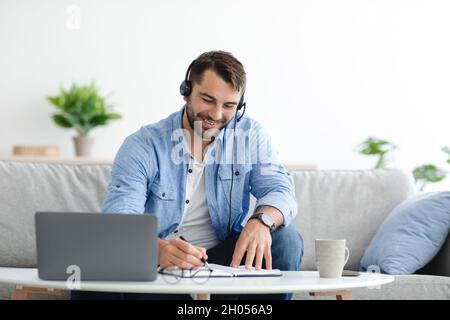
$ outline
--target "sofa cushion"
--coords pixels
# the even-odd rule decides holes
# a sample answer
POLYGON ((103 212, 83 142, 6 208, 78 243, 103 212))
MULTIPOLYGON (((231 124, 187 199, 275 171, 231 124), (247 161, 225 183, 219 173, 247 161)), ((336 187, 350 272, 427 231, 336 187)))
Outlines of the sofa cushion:
POLYGON ((314 240, 318 238, 345 239, 350 250, 350 257, 345 267, 347 269, 358 270, 360 261, 364 251, 386 216, 400 203, 414 193, 414 185, 412 173, 397 169, 379 169, 375 170, 328 170, 306 171, 290 171, 295 183, 295 188, 299 209, 298 215, 293 222, 304 238, 304 255, 301 266, 301 270, 316 270, 314 251, 314 240))
POLYGON ((35 211, 64 211, 99 212, 101 203, 106 193, 106 186, 110 179, 111 165, 98 164, 75 164, 32 162, 0 161, 0 267, 36 267, 36 253, 34 219, 35 211))
POLYGON ((367 248, 361 261, 361 269, 365 271, 371 265, 378 266, 382 272, 393 274, 411 274, 423 267, 437 254, 447 237, 450 227, 450 192, 445 191, 421 194, 411 197, 396 207, 383 223, 367 248))

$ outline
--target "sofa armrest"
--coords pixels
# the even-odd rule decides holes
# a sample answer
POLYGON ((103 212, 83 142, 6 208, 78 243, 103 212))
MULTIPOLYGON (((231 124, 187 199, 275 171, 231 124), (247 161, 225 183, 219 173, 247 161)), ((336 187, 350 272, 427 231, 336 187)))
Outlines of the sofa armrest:
POLYGON ((424 268, 421 269, 416 273, 423 274, 442 276, 450 276, 450 232, 444 244, 438 253, 424 268))

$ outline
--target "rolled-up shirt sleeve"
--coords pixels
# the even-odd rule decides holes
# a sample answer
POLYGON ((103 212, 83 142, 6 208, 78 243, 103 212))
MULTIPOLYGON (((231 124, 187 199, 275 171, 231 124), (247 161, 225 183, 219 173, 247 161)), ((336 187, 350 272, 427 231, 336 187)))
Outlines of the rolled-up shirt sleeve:
POLYGON ((138 131, 125 139, 116 156, 113 164, 110 183, 108 184, 106 197, 103 202, 101 210, 104 213, 144 213, 148 193, 147 189, 149 184, 153 179, 154 171, 154 162, 151 155, 152 149, 143 140, 138 131))
POLYGON ((297 214, 298 207, 295 195, 295 189, 293 179, 283 166, 278 162, 276 153, 270 140, 267 134, 258 126, 252 138, 251 143, 256 146, 257 150, 252 151, 252 168, 250 176, 251 193, 257 198, 255 209, 261 206, 271 206, 279 210, 282 214, 284 218, 283 226, 288 226, 297 214))

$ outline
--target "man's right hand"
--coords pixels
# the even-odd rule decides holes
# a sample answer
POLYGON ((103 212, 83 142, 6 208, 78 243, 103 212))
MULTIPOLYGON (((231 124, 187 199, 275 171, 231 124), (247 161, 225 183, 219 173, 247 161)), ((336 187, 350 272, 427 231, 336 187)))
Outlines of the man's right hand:
POLYGON ((175 238, 170 240, 165 240, 159 239, 158 243, 159 247, 159 264, 161 268, 165 268, 169 267, 174 266, 185 269, 191 269, 197 267, 203 266, 202 258, 207 259, 206 249, 201 247, 197 247, 179 238, 175 238))

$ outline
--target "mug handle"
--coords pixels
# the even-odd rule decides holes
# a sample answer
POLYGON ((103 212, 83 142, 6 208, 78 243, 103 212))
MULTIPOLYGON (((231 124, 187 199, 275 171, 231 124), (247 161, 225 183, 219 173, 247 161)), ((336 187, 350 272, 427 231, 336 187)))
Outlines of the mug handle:
POLYGON ((350 255, 350 251, 349 251, 348 247, 345 247, 345 251, 346 255, 344 263, 344 267, 345 265, 346 264, 348 260, 350 255))

